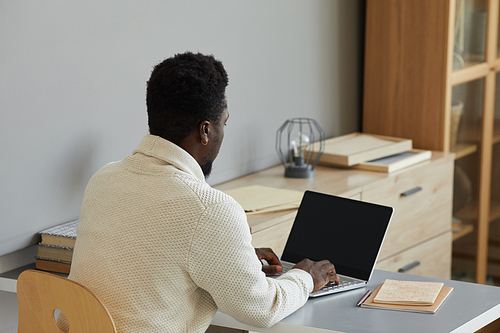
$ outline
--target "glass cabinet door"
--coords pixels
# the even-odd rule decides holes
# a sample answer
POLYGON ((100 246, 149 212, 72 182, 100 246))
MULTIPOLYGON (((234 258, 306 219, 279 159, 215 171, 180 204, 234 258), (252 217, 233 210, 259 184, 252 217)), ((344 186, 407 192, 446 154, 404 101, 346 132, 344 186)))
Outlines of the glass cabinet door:
MULTIPOLYGON (((497 58, 500 58, 500 23, 498 26, 497 44, 497 58)), ((500 7, 499 10, 499 16, 498 16, 500 19, 500 7)), ((498 96, 497 94, 496 96, 498 96)), ((498 80, 497 81, 498 83, 498 80)))
POLYGON ((484 79, 480 79, 452 87, 452 103, 450 125, 450 150, 458 154, 457 159, 469 154, 476 150, 481 140, 483 111, 484 79), (464 149, 468 151, 463 152, 464 149))
POLYGON ((488 264, 488 275, 496 285, 500 285, 500 73, 496 73, 496 86, 494 118, 493 117, 494 127, 492 153, 492 160, 491 183, 490 192, 491 196, 490 203, 490 213, 489 220, 490 224, 489 235, 488 264))
POLYGON ((487 15, 487 1, 481 0, 456 0, 454 40, 453 71, 459 70, 485 61, 486 31, 487 15))
MULTIPOLYGON (((490 219, 491 222, 495 221, 496 223, 500 224, 500 73, 496 73, 496 86, 494 118, 493 119, 494 125, 492 155, 492 163, 491 186, 491 193, 490 210, 491 214, 490 219)), ((500 235, 499 237, 499 243, 500 241, 500 235)))
POLYGON ((460 238, 455 239, 453 244, 452 275, 454 279, 470 281, 475 281, 475 259, 477 243, 477 233, 476 235, 478 216, 479 174, 480 149, 482 128, 484 92, 485 79, 479 79, 452 87, 452 108, 450 126, 450 150, 456 153, 454 176, 453 221, 454 239, 457 234, 461 234, 460 238))
POLYGON ((480 79, 459 85, 454 86, 452 90, 452 106, 450 140, 451 150, 457 153, 455 168, 454 205, 453 213, 455 217, 466 223, 474 223, 477 219, 477 212, 479 152, 479 147, 481 140, 483 111, 484 79, 480 79))

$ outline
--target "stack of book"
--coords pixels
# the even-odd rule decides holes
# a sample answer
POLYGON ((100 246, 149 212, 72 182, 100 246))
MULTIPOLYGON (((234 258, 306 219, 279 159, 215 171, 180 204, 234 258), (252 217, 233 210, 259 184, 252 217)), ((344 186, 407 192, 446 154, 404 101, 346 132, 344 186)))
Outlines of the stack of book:
POLYGON ((40 231, 41 239, 41 243, 37 244, 38 249, 38 253, 36 257, 36 268, 39 269, 54 272, 69 274, 70 271, 74 247, 76 240, 76 229, 78 222, 78 220, 68 222, 40 231))
MULTIPOLYGON (((390 173, 430 159, 431 157, 431 151, 425 150, 413 149, 412 140, 362 133, 354 133, 347 135, 326 140, 324 152, 320 158, 319 164, 354 168, 358 169, 390 173)), ((313 149, 316 153, 319 149, 317 143, 313 149)))

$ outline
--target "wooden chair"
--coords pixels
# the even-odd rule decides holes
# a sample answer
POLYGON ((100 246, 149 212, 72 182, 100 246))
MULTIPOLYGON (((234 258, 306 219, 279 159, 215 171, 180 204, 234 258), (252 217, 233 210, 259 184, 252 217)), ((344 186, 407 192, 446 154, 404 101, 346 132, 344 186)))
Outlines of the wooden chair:
POLYGON ((18 333, 32 332, 51 333, 59 333, 64 332, 57 325, 54 313, 58 309, 67 317, 70 333, 87 332, 116 333, 115 325, 109 313, 105 307, 89 289, 79 283, 57 275, 35 270, 26 270, 20 274, 17 284, 17 292, 19 315, 18 333))

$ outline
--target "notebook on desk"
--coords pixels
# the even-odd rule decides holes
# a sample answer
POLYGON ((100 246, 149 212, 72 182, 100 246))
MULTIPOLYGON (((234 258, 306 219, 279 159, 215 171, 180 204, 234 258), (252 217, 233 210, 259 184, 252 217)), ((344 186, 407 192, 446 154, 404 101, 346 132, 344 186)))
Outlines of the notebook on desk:
POLYGON ((391 207, 310 191, 306 191, 301 202, 299 209, 282 255, 281 260, 284 269, 282 274, 305 258, 315 261, 327 259, 335 265, 337 274, 342 282, 339 286, 328 284, 321 290, 311 293, 310 298, 359 288, 365 286, 372 274, 394 211, 391 207))

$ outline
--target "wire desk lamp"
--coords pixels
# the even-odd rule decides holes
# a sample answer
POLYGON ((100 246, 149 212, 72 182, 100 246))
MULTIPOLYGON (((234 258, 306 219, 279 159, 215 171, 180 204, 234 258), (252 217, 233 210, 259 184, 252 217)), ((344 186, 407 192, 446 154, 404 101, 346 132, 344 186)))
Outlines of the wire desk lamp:
POLYGON ((277 131, 276 138, 276 150, 279 157, 285 168, 285 177, 296 178, 310 178, 314 177, 314 169, 318 163, 320 158, 324 151, 325 147, 325 134, 318 122, 310 118, 292 118, 287 120, 277 131))

